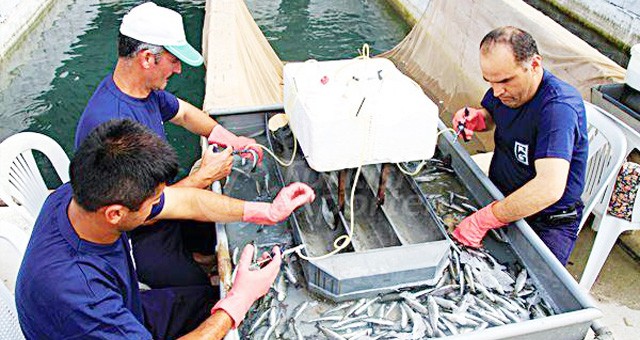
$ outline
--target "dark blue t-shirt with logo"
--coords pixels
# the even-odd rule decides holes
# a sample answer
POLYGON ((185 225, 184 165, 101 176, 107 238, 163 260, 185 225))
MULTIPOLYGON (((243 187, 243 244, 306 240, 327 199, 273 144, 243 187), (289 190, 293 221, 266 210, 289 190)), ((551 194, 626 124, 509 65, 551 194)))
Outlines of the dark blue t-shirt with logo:
POLYGON ((488 110, 496 125, 494 138, 495 149, 489 172, 489 177, 505 196, 511 194, 536 176, 535 160, 545 158, 561 158, 570 162, 570 169, 566 187, 562 198, 551 206, 543 210, 543 213, 566 209, 579 202, 584 187, 588 149, 587 123, 584 104, 579 92, 575 88, 559 79, 545 69, 541 84, 533 98, 527 103, 516 109, 509 108, 493 95, 493 90, 489 88, 482 101, 482 106, 488 110))
POLYGON ((128 119, 141 123, 159 135, 162 139, 166 140, 165 132, 163 123, 173 118, 177 114, 179 107, 178 99, 172 94, 163 90, 152 91, 147 98, 141 99, 129 96, 118 89, 113 80, 111 73, 101 82, 91 98, 79 120, 76 130, 74 147, 77 149, 81 143, 91 131, 99 125, 113 119, 128 119))

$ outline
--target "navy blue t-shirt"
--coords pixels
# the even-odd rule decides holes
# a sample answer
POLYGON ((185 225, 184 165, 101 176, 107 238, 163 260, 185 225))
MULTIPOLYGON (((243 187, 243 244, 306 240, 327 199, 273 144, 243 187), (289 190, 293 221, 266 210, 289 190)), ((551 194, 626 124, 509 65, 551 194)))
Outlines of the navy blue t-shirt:
POLYGON ((165 132, 163 123, 173 118, 177 114, 179 107, 178 99, 172 94, 163 90, 152 91, 146 99, 133 98, 119 90, 113 80, 111 73, 101 82, 88 103, 78 123, 75 136, 75 148, 77 149, 81 143, 91 131, 99 125, 113 119, 129 119, 140 123, 146 126, 166 140, 165 132))
POLYGON ((48 197, 36 221, 18 276, 16 287, 16 302, 21 327, 27 338, 34 339, 52 338, 57 339, 127 338, 134 339, 151 339, 151 335, 144 325, 143 312, 135 269, 131 260, 128 239, 125 232, 115 243, 107 245, 97 244, 80 239, 70 223, 67 212, 72 196, 71 186, 67 182, 48 197))
POLYGON ((563 158, 571 163, 566 187, 562 199, 541 212, 545 213, 565 209, 579 202, 584 187, 588 149, 587 125, 584 104, 579 92, 575 88, 559 79, 544 69, 543 79, 534 97, 527 103, 516 109, 509 108, 493 95, 493 90, 489 88, 482 101, 482 106, 488 110, 496 125, 494 138, 495 149, 488 176, 504 195, 509 195, 535 177, 535 160, 543 158, 563 158))

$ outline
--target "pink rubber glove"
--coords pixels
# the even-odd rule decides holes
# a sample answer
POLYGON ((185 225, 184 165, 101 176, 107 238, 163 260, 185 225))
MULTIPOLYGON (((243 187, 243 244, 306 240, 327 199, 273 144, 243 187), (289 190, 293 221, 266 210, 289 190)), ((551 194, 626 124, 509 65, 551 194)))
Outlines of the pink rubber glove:
MULTIPOLYGON (((221 124, 217 124, 212 130, 208 138, 209 144, 217 144, 223 147, 232 146, 234 150, 241 151, 247 149, 254 150, 258 156, 258 163, 261 163, 263 158, 263 153, 262 148, 251 144, 256 144, 255 139, 239 136, 237 136, 223 127, 221 124)), ((253 155, 250 153, 242 153, 240 156, 252 159, 253 155)))
POLYGON ((462 108, 455 113, 452 120, 452 128, 458 132, 458 126, 461 121, 465 121, 465 132, 468 139, 473 135, 473 131, 482 131, 486 129, 485 119, 482 113, 482 110, 473 108, 468 108, 469 115, 465 117, 465 108, 462 108))
POLYGON ((492 208, 498 202, 494 200, 494 202, 462 220, 460 224, 456 228, 453 233, 454 238, 464 245, 476 248, 480 248, 482 246, 481 241, 489 230, 505 226, 507 224, 498 220, 496 216, 493 213, 492 208))
MULTIPOLYGON (((256 300, 263 296, 268 292, 276 277, 280 269, 281 263, 281 256, 274 256, 270 262, 261 269, 249 270, 255 249, 253 245, 249 244, 244 248, 238 263, 238 267, 235 279, 232 288, 225 298, 217 302, 215 306, 211 309, 211 314, 220 309, 224 310, 233 320, 233 328, 237 328, 243 320, 247 312, 256 300)), ((279 246, 275 246, 272 251, 275 254, 280 254, 279 246)))
POLYGON ((282 188, 272 203, 260 202, 245 202, 244 206, 243 221, 252 223, 272 225, 284 220, 297 208, 302 205, 312 202, 315 198, 315 194, 312 188, 303 183, 297 182, 289 184, 287 187, 282 188))

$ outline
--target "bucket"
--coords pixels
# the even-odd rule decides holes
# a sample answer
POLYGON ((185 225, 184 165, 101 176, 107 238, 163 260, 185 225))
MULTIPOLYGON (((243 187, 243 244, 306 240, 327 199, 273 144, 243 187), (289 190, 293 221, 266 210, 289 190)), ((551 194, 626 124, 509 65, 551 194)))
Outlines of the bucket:
POLYGON ((631 49, 631 57, 628 65, 626 74, 625 79, 625 83, 635 89, 640 91, 640 44, 635 44, 631 49))

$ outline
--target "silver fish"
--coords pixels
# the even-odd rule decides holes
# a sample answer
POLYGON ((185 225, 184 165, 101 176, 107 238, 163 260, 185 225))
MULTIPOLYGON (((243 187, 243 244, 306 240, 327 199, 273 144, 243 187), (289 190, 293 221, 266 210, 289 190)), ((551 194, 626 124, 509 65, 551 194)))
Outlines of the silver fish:
POLYGON ((514 289, 514 293, 519 293, 524 287, 525 286, 528 274, 526 270, 527 269, 523 269, 518 275, 515 282, 514 289))
POLYGON ((322 322, 332 321, 335 322, 340 321, 342 318, 342 316, 334 315, 336 316, 326 316, 314 319, 313 319, 306 321, 302 321, 305 322, 309 323, 322 322))
POLYGON ((289 322, 289 326, 293 333, 295 334, 296 340, 304 340, 304 336, 303 335, 296 325, 295 321, 294 319, 290 319, 289 322))
POLYGON ((370 300, 354 311, 354 315, 357 316, 365 312, 370 305, 371 305, 380 299, 379 295, 378 297, 375 298, 370 300))
POLYGON ((427 297, 427 303, 430 322, 430 324, 433 329, 437 328, 438 318, 439 320, 440 315, 438 305, 434 297, 430 295, 430 296, 427 297))
POLYGON ((345 302, 335 307, 325 311, 322 313, 320 314, 323 316, 339 311, 343 309, 347 308, 353 304, 353 302, 345 302))
POLYGON ((365 318, 363 321, 379 325, 390 326, 396 325, 395 324, 393 321, 381 318, 374 318, 368 317, 370 318, 365 318))
POLYGON ((285 262, 284 268, 284 272, 288 281, 292 284, 295 285, 299 282, 298 281, 293 271, 293 270, 288 262, 285 262))
POLYGON ((268 317, 272 308, 270 306, 270 308, 264 311, 256 320, 251 327, 248 333, 249 335, 251 334, 260 327, 260 326, 268 317))
POLYGON ((427 308, 420 303, 411 293, 407 292, 403 292, 399 295, 403 297, 406 304, 416 311, 422 314, 427 314, 428 312, 427 308))
POLYGON ((328 339, 337 340, 345 340, 347 339, 338 333, 326 327, 320 325, 318 327, 322 332, 328 339))
POLYGON ((350 315, 360 308, 360 307, 366 303, 366 299, 362 298, 362 299, 357 300, 357 302, 351 306, 343 316, 343 320, 347 319, 350 315))
POLYGON ((324 220, 330 228, 330 229, 335 230, 336 227, 335 222, 335 217, 333 213, 331 211, 325 197, 321 197, 321 212, 324 220))

